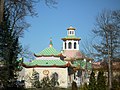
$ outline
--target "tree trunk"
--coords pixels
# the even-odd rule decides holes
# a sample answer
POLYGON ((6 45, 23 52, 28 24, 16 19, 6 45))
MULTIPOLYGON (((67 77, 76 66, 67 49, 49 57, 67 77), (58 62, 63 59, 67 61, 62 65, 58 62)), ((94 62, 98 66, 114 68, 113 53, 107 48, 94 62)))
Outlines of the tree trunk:
POLYGON ((112 86, 112 78, 111 67, 111 63, 110 54, 109 53, 110 53, 108 49, 108 79, 109 90, 111 90, 112 86))
POLYGON ((0 24, 2 22, 3 18, 3 14, 4 4, 4 0, 0 0, 0 24))
POLYGON ((106 41, 108 49, 108 82, 109 90, 111 90, 112 86, 112 80, 111 67, 111 56, 110 52, 111 54, 110 48, 112 47, 109 46, 108 39, 108 33, 106 33, 106 41))

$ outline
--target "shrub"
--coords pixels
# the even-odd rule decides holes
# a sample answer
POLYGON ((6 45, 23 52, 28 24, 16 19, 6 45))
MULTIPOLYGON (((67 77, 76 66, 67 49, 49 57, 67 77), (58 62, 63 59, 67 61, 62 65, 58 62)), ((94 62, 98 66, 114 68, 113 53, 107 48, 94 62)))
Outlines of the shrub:
POLYGON ((104 75, 104 72, 103 71, 99 71, 97 78, 97 90, 106 90, 106 79, 104 75))
POLYGON ((77 90, 77 85, 75 81, 73 81, 72 84, 72 90, 77 90))
POLYGON ((88 88, 88 90, 96 90, 96 82, 95 75, 94 71, 92 71, 90 77, 88 88))

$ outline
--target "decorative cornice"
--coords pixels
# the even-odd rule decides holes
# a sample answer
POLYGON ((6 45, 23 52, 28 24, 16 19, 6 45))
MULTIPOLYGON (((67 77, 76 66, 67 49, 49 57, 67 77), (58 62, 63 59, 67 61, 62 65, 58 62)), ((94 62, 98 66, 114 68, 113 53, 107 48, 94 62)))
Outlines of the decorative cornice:
POLYGON ((34 56, 37 57, 53 57, 51 56, 56 57, 64 57, 64 58, 66 57, 61 54, 55 55, 36 55, 34 52, 34 56))
POLYGON ((82 40, 79 38, 62 38, 63 41, 70 40, 82 40))
POLYGON ((74 28, 69 28, 66 30, 77 30, 74 28))
POLYGON ((47 67, 47 68, 51 67, 60 68, 64 68, 69 67, 68 64, 59 66, 54 64, 55 65, 48 66, 36 65, 30 66, 23 63, 22 62, 22 66, 26 68, 32 68, 43 67, 47 67))

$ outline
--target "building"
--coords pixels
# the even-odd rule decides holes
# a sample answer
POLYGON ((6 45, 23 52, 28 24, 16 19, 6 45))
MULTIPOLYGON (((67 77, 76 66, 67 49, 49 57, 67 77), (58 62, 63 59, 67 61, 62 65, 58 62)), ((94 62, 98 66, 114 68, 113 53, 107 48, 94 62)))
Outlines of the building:
POLYGON ((91 68, 91 63, 87 60, 86 56, 81 53, 79 49, 79 42, 81 39, 75 35, 75 27, 74 29, 71 25, 67 30, 67 36, 63 38, 62 37, 63 43, 63 48, 62 52, 57 51, 53 46, 52 39, 50 39, 50 42, 49 47, 46 48, 40 52, 36 54, 36 52, 34 55, 36 58, 30 62, 23 62, 22 66, 23 66, 24 75, 23 72, 20 76, 19 80, 25 79, 25 85, 28 89, 28 87, 32 87, 33 74, 36 72, 38 77, 39 77, 39 81, 43 80, 43 78, 48 76, 50 79, 55 73, 58 79, 59 87, 67 88, 67 87, 72 85, 70 84, 74 81, 79 85, 85 82, 87 78, 88 73, 91 68))
MULTIPOLYGON (((74 66, 74 68, 72 67, 75 71, 76 69, 75 73, 72 73, 68 72, 68 73, 70 80, 69 80, 71 84, 73 82, 71 81, 76 81, 78 85, 79 87, 79 85, 84 83, 85 82, 89 82, 85 79, 89 79, 84 76, 88 76, 88 71, 90 74, 89 69, 90 71, 92 67, 91 64, 91 59, 84 55, 84 53, 83 55, 79 49, 80 45, 80 40, 82 39, 76 36, 76 31, 75 33, 76 29, 74 27, 70 26, 71 27, 67 28, 67 36, 63 38, 62 37, 63 43, 63 47, 62 54, 67 57, 64 59, 66 62, 72 63, 70 64, 74 66)), ((68 71, 69 69, 71 67, 68 67, 68 71)))
POLYGON ((31 78, 32 80, 32 75, 34 72, 34 71, 38 73, 39 75, 39 81, 40 81, 45 77, 49 76, 50 78, 54 73, 58 74, 58 78, 59 86, 62 87, 66 88, 68 86, 67 83, 68 79, 67 78, 68 73, 67 70, 68 65, 67 64, 65 61, 61 60, 61 57, 63 57, 61 53, 59 52, 53 47, 52 40, 50 40, 50 42, 49 47, 46 48, 39 53, 38 54, 34 54, 36 58, 37 59, 30 61, 32 62, 23 63, 23 67, 25 68, 25 73, 24 77, 26 81, 25 82, 26 87, 30 87, 33 85, 29 84, 32 82, 29 79, 31 78))

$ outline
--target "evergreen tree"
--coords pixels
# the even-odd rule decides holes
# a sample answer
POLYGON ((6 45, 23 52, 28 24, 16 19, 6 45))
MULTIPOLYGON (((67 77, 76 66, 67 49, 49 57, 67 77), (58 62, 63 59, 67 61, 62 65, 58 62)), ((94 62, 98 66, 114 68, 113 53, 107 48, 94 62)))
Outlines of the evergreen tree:
POLYGON ((0 72, 0 80, 2 84, 5 88, 8 87, 12 87, 16 86, 14 85, 17 78, 17 74, 19 62, 17 60, 19 52, 20 54, 21 48, 18 42, 19 37, 18 37, 14 34, 17 32, 13 32, 13 29, 12 31, 11 26, 9 18, 9 14, 7 10, 4 10, 4 14, 3 17, 4 15, 3 21, 4 22, 0 23, 0 59, 1 57, 0 61, 2 66, 2 68, 0 72))
POLYGON ((58 74, 56 72, 52 74, 51 77, 50 83, 52 88, 52 90, 55 90, 55 86, 58 86, 59 85, 58 78, 58 74))
POLYGON ((77 85, 75 81, 73 81, 72 84, 72 90, 77 90, 77 85))
POLYGON ((42 90, 51 90, 51 82, 49 77, 47 76, 45 77, 41 80, 41 84, 42 90))
POLYGON ((118 74, 114 76, 113 79, 112 83, 113 85, 113 89, 116 90, 120 90, 120 74, 118 74))
POLYGON ((103 71, 99 71, 97 79, 97 90, 106 90, 106 80, 104 74, 104 72, 103 71))
POLYGON ((96 82, 95 75, 94 71, 92 71, 90 77, 88 88, 88 90, 96 90, 96 82))
POLYGON ((32 78, 32 86, 36 88, 40 88, 40 87, 39 74, 38 72, 33 69, 32 78))

